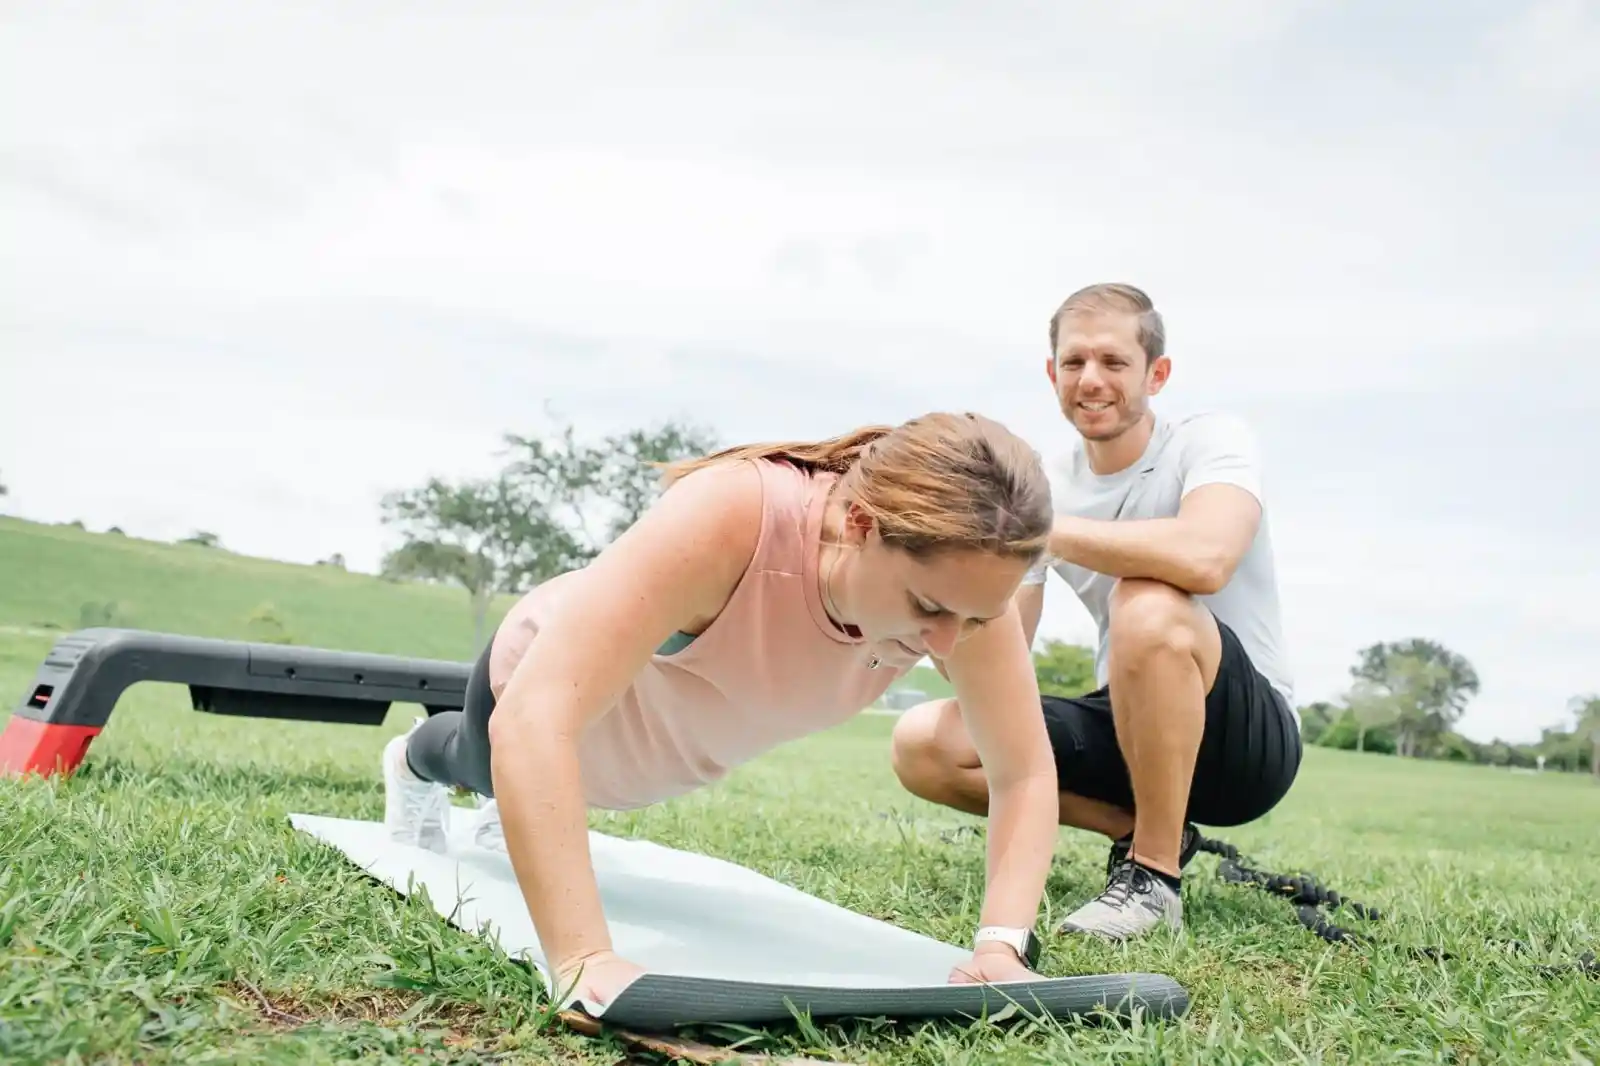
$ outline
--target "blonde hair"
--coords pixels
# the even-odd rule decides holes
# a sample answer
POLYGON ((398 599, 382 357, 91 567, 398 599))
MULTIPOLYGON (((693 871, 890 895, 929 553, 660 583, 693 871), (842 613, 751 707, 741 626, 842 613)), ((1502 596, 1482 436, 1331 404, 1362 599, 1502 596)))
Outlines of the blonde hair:
POLYGON ((871 425, 820 441, 745 444, 667 466, 667 484, 712 463, 744 459, 767 459, 840 476, 840 489, 875 520, 884 542, 918 557, 951 550, 976 550, 999 556, 1035 560, 1045 551, 1053 519, 1050 486, 1036 451, 998 422, 974 413, 934 412, 896 426, 871 425))
POLYGON ((1147 358, 1147 365, 1165 354, 1166 339, 1163 315, 1155 308, 1152 298, 1140 288, 1124 283, 1099 283, 1087 286, 1068 296, 1051 318, 1049 325, 1050 356, 1056 357, 1061 321, 1070 314, 1119 312, 1137 316, 1137 339, 1147 358))

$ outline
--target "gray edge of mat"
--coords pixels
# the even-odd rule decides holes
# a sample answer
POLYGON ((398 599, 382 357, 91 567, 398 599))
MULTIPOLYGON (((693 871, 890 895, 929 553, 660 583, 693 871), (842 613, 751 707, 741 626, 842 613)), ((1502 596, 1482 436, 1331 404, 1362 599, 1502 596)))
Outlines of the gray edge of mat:
MULTIPOLYGON (((688 1025, 783 1023, 801 1014, 814 1018, 844 1018, 945 1019, 990 1017, 1013 1005, 1030 1014, 1097 1020, 1102 1017, 1129 1019, 1136 1010, 1156 1019, 1183 1016, 1191 1002, 1187 989, 1166 974, 1138 973, 1077 975, 1002 985, 943 985, 934 987, 866 989, 751 982, 647 973, 634 982, 605 1009, 602 1022, 635 1029, 661 1031, 688 1025)), ((404 899, 408 894, 361 867, 333 844, 295 826, 308 840, 341 856, 348 866, 372 883, 404 899)), ((525 966, 530 962, 520 954, 506 957, 525 966)))
POLYGON ((792 1021, 797 1014, 814 1018, 865 1018, 924 1019, 992 1017, 1012 1005, 1029 1015, 1096 1020, 1102 1017, 1129 1019, 1136 1010, 1153 1019, 1184 1015, 1190 1003, 1186 989, 1168 975, 1148 973, 1078 975, 1001 985, 948 985, 908 988, 847 988, 749 982, 645 973, 604 1010, 603 1022, 643 1030, 665 1030, 681 1026, 723 1023, 756 1024, 792 1021))

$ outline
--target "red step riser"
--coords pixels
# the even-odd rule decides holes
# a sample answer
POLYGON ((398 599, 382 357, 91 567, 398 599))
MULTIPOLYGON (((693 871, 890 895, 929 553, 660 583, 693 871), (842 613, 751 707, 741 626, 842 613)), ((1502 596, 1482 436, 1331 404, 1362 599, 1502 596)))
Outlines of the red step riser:
POLYGON ((82 762, 92 741, 101 731, 101 727, 45 723, 14 715, 0 734, 0 774, 15 776, 33 773, 48 776, 55 774, 70 774, 82 762))

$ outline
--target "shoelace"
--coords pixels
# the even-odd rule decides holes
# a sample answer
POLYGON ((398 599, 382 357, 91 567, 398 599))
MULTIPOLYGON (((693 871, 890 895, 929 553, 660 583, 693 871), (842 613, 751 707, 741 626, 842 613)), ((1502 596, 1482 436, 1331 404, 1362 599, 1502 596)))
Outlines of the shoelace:
POLYGON ((1118 864, 1107 887, 1100 895, 1100 900, 1118 909, 1122 909, 1131 903, 1134 894, 1148 894, 1151 886, 1151 876, 1129 859, 1118 864))

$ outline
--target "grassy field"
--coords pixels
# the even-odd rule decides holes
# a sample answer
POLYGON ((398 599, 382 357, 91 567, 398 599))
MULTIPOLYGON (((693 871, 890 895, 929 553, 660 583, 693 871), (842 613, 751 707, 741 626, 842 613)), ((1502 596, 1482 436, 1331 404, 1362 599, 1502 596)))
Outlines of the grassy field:
MULTIPOLYGON (((182 688, 150 685, 132 689, 76 778, 0 782, 0 1062, 15 1063, 619 1062, 619 1050, 553 1026, 524 972, 417 904, 375 885, 286 823, 292 811, 381 819, 377 751, 415 712, 398 706, 381 729, 224 719, 191 712, 182 688)), ((1133 969, 1170 973, 1190 989, 1195 1005, 1183 1021, 1130 1028, 852 1025, 777 1029, 761 1047, 858 1063, 1600 1062, 1600 981, 1538 975, 1533 967, 1600 946, 1600 790, 1580 775, 1533 775, 1314 749, 1294 794, 1265 821, 1221 835, 1273 870, 1305 865, 1342 893, 1386 910, 1370 948, 1333 947, 1307 934, 1280 900, 1218 882, 1212 857, 1197 859, 1185 886, 1188 927, 1184 936, 1123 947, 1051 941, 1043 968, 1048 974, 1133 969), (1458 953, 1451 962, 1421 962, 1403 948, 1429 943, 1458 953), (1528 943, 1525 956, 1490 945, 1490 937, 1528 943)), ((867 717, 749 765, 719 788, 642 813, 593 817, 595 827, 732 859, 847 907, 960 943, 970 934, 984 880, 981 837, 944 833, 971 820, 915 801, 898 789, 884 759, 889 718, 867 717)), ((0 679, 7 707, 20 696, 59 628, 76 628, 85 604, 117 603, 121 623, 207 635, 245 636, 266 604, 299 643, 464 658, 472 651, 467 604, 450 590, 391 585, 360 576, 0 520, 0 679)), ((1063 830, 1048 900, 1059 914, 1096 890, 1105 844, 1063 830)))

